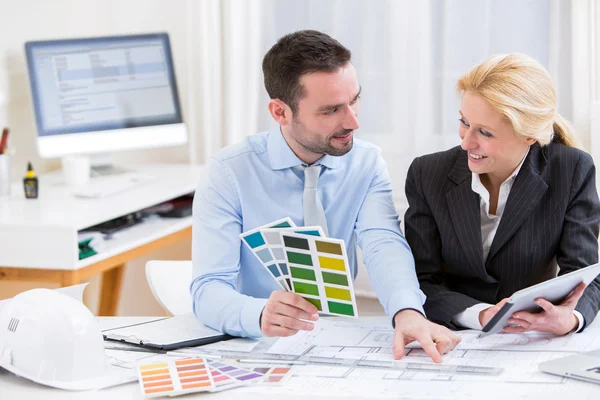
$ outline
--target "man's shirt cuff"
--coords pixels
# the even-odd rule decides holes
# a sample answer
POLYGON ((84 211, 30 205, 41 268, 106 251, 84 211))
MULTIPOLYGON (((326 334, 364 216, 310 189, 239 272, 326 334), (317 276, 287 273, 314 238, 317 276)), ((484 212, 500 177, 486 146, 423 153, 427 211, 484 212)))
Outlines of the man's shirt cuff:
POLYGON ((240 319, 242 329, 246 337, 253 338, 259 338, 263 336, 260 325, 260 316, 268 300, 269 299, 255 298, 249 298, 245 303, 242 308, 240 319))

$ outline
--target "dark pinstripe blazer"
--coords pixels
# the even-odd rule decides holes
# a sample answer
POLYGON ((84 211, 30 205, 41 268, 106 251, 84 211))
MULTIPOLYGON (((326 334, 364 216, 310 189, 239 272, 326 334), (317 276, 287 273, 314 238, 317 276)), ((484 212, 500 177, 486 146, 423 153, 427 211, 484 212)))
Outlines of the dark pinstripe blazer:
MULTIPOLYGON (((471 188, 472 174, 468 167, 467 153, 459 147, 415 159, 409 169, 406 185, 406 193, 409 205, 405 218, 406 238, 415 257, 417 275, 427 299, 424 308, 429 319, 455 329, 461 328, 452 323, 453 317, 467 308, 481 302, 494 304, 516 291, 556 276, 556 261, 560 268, 560 275, 598 262, 598 238, 600 219, 600 203, 595 184, 595 167, 590 155, 580 150, 555 143, 542 148, 537 143, 532 146, 514 182, 500 223, 489 252, 487 260, 483 259, 480 217, 480 198, 471 188)), ((584 317, 587 325, 591 323, 598 312, 600 303, 600 280, 598 277, 585 291, 576 308, 584 317)))

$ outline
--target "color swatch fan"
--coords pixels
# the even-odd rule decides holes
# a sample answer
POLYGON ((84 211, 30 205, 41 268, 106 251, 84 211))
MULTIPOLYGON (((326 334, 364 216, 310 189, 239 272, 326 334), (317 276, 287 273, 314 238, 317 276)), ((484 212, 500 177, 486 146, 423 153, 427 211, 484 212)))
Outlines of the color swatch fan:
POLYGON ((290 271, 292 291, 300 295, 316 306, 320 313, 325 314, 353 317, 358 317, 356 302, 349 265, 343 240, 291 233, 280 232, 288 265, 290 271))
POLYGON ((281 276, 283 275, 282 267, 277 264, 265 238, 260 231, 261 229, 270 228, 284 228, 297 227, 289 217, 287 217, 249 231, 239 234, 242 240, 259 260, 271 275, 279 284, 283 290, 290 291, 284 278, 281 276))
POLYGON ((148 397, 173 396, 197 392, 210 391, 214 389, 215 385, 204 358, 190 358, 137 366, 138 375, 139 381, 143 394, 148 397))
POLYGON ((287 292, 292 290, 289 270, 282 240, 281 233, 295 233, 320 237, 324 237, 325 236, 321 227, 319 226, 314 227, 277 228, 272 228, 260 229, 260 232, 265 239, 266 242, 279 270, 273 272, 272 268, 267 267, 277 281, 285 283, 287 292))
POLYGON ((287 217, 243 233, 239 236, 275 280, 276 280, 283 290, 287 291, 291 291, 291 285, 290 276, 285 257, 281 240, 280 231, 289 231, 311 235, 324 236, 321 227, 297 227, 289 217, 287 217))

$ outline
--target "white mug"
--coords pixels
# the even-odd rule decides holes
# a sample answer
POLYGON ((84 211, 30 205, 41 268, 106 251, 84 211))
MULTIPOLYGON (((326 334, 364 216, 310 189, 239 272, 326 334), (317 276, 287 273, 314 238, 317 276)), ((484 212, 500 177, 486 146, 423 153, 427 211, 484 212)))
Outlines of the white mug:
POLYGON ((70 155, 62 158, 62 167, 65 183, 69 186, 77 186, 86 184, 90 178, 91 169, 89 157, 78 155, 70 155))

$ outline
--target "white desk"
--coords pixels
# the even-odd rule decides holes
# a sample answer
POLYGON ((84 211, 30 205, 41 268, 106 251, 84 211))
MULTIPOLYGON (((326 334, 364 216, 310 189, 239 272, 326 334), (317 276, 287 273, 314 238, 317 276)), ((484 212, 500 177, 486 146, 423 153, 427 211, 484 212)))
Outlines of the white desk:
POLYGON ((115 315, 119 296, 124 264, 147 253, 191 237, 192 217, 173 219, 154 219, 118 232, 106 245, 105 250, 82 260, 78 260, 77 232, 82 229, 194 192, 201 177, 202 166, 183 164, 154 164, 128 167, 134 170, 156 177, 153 181, 114 195, 96 199, 84 199, 75 197, 65 185, 60 171, 39 176, 40 187, 38 199, 24 199, 22 182, 14 182, 11 197, 0 197, 0 280, 26 280, 59 283, 62 287, 75 284, 103 272, 102 292, 99 315, 115 315))
MULTIPOLYGON (((565 379, 566 385, 532 383, 528 384, 499 383, 491 384, 475 380, 463 383, 453 392, 444 392, 443 396, 438 395, 432 396, 429 390, 437 385, 446 385, 445 381, 425 381, 409 386, 407 381, 396 380, 392 381, 395 388, 407 387, 402 395, 394 398, 427 399, 438 398, 459 399, 518 399, 522 398, 551 400, 586 399, 596 399, 600 394, 600 385, 565 379)), ((57 399, 109 399, 113 400, 128 399, 143 399, 138 383, 134 382, 98 391, 70 392, 43 386, 21 378, 0 368, 0 399, 43 399, 48 400, 57 399)), ((316 397, 297 393, 291 388, 284 385, 273 391, 268 389, 258 390, 254 388, 238 388, 214 394, 202 393, 186 395, 184 399, 192 398, 223 399, 255 399, 259 400, 304 399, 316 397)), ((100 318, 101 330, 153 319, 157 317, 119 317, 107 318, 100 318)), ((361 380, 363 385, 361 392, 365 393, 365 389, 375 392, 382 384, 382 380, 361 380)), ((340 393, 332 391, 325 391, 327 398, 350 398, 355 399, 372 398, 367 396, 350 396, 346 393, 340 393)), ((361 317, 361 319, 382 318, 387 319, 387 317, 361 317)), ((600 320, 596 319, 594 326, 600 325, 600 320)))

